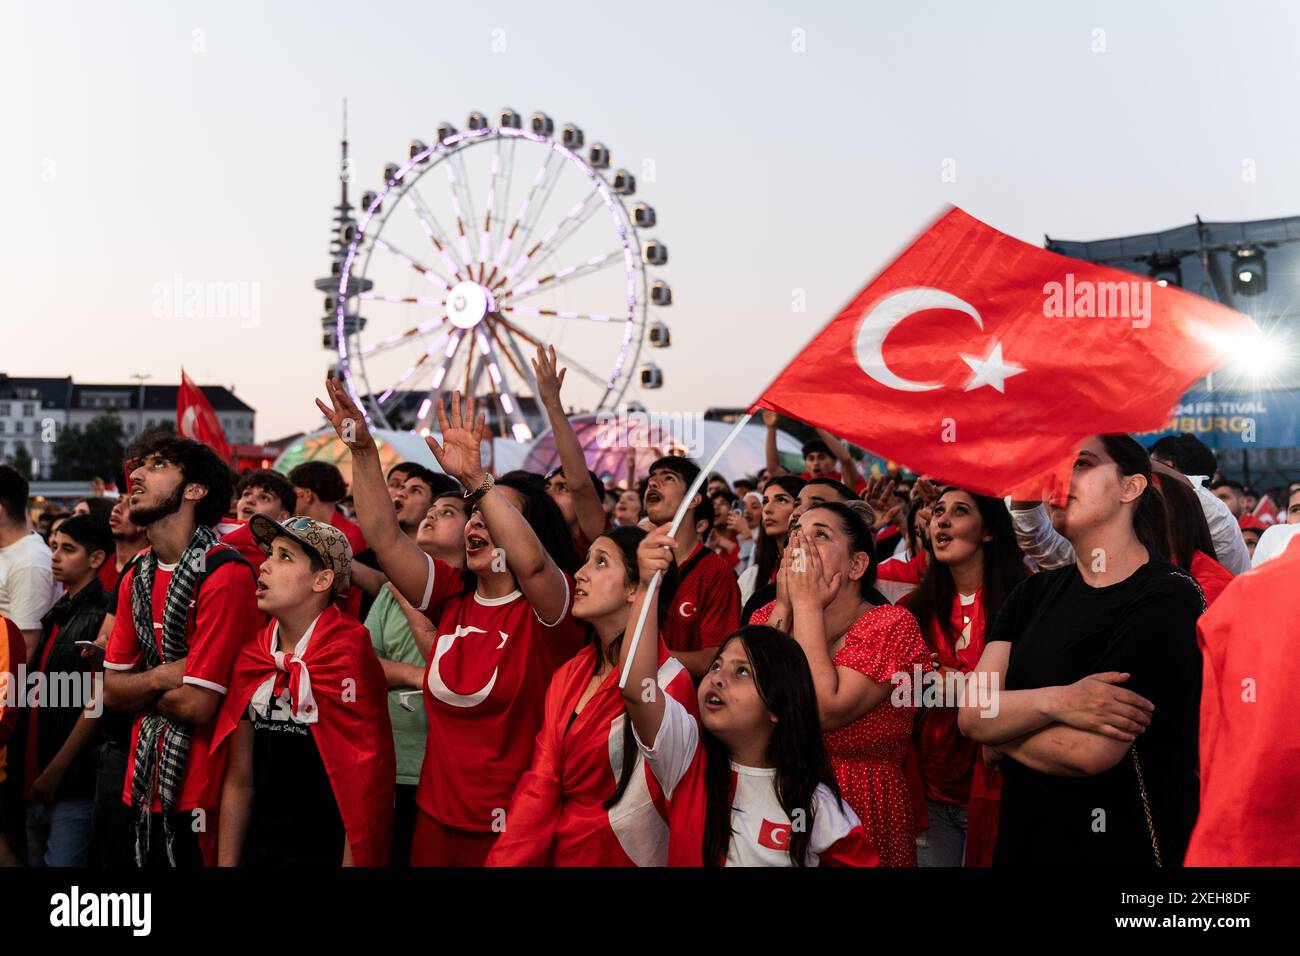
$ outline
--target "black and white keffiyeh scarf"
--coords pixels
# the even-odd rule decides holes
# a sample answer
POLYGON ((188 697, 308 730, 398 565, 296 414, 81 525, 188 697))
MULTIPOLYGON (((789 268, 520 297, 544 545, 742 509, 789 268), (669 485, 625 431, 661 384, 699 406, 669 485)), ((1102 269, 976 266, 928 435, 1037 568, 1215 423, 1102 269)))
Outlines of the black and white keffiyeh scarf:
MULTIPOLYGON (((142 716, 131 785, 131 805, 136 814, 135 849, 137 866, 148 864, 151 805, 156 793, 161 806, 169 865, 175 867, 173 816, 179 800, 194 728, 151 710, 142 716)), ((204 570, 207 553, 220 542, 216 534, 206 526, 198 526, 172 574, 165 597, 160 657, 154 635, 152 615, 152 591, 158 559, 151 549, 136 564, 132 585, 132 614, 143 670, 185 658, 188 652, 187 631, 189 612, 197 581, 204 570)))

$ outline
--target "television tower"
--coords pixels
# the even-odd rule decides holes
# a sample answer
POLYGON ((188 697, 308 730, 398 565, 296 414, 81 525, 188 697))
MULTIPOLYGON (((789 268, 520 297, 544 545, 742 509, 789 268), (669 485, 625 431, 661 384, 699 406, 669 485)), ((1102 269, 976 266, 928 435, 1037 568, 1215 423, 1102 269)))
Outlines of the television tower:
MULTIPOLYGON (((315 289, 325 293, 324 314, 321 319, 322 347, 337 356, 338 308, 339 283, 348 249, 356 235, 357 226, 348 196, 348 185, 352 175, 348 154, 347 121, 347 104, 344 98, 340 172, 341 198, 335 209, 333 236, 331 243, 331 275, 315 280, 315 289)), ((347 289, 344 322, 345 335, 353 335, 364 327, 366 320, 356 312, 356 295, 373 287, 373 281, 352 276, 347 289)), ((337 361, 331 364, 331 374, 338 376, 337 361)))

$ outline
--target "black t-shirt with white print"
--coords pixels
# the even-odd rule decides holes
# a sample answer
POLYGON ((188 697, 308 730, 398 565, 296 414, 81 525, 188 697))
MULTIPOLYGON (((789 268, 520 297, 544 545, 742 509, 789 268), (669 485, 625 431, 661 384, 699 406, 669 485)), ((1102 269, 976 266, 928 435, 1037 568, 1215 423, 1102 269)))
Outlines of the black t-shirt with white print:
POLYGON ((245 867, 305 866, 310 867, 336 867, 342 864, 345 831, 330 781, 309 726, 294 721, 287 689, 272 699, 264 717, 249 708, 242 719, 251 721, 253 733, 253 802, 243 856, 245 867))

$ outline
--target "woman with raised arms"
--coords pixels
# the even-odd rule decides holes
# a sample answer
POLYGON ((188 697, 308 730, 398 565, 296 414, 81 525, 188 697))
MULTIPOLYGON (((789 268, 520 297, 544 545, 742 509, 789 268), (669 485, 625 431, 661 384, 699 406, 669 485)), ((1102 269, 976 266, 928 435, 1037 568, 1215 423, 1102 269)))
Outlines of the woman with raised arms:
POLYGON ((463 413, 459 391, 453 393, 450 419, 440 403, 436 406, 441 441, 426 439, 442 470, 462 484, 472 509, 464 531, 466 559, 463 571, 426 555, 398 526, 379 461, 378 450, 361 413, 338 381, 326 378, 331 404, 317 402, 353 455, 353 494, 362 530, 393 585, 436 625, 436 636, 425 650, 428 661, 423 686, 428 724, 426 752, 416 797, 418 807, 410 864, 418 866, 482 866, 499 835, 508 828, 507 809, 520 779, 532 761, 534 739, 541 728, 546 688, 555 670, 582 647, 583 631, 571 617, 572 573, 578 565, 565 519, 540 482, 507 475, 496 481, 483 467, 480 448, 488 429, 471 396, 463 413))

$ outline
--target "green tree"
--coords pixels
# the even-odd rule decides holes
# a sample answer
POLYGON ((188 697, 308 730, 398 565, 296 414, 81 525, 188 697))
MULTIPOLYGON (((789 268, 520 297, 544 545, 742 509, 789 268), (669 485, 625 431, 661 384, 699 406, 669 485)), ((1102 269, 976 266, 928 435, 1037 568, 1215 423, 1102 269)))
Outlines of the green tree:
POLYGON ((106 413, 97 416, 78 433, 69 427, 64 428, 55 445, 52 477, 56 480, 88 480, 98 477, 109 480, 120 472, 124 455, 124 439, 121 421, 115 414, 106 413))
POLYGON ((8 457, 7 463, 13 466, 25 477, 29 479, 32 477, 32 458, 24 442, 19 441, 16 446, 16 451, 8 457))

